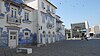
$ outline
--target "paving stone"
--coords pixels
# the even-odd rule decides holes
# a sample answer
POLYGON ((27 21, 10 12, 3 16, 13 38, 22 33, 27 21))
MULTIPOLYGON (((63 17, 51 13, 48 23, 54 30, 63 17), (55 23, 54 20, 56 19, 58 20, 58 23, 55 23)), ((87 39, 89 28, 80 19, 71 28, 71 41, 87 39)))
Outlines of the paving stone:
POLYGON ((100 56, 100 40, 95 40, 97 39, 93 40, 88 40, 90 41, 82 40, 70 40, 62 41, 50 44, 47 44, 47 46, 38 47, 34 46, 36 47, 32 47, 33 51, 33 53, 32 54, 28 54, 16 53, 16 49, 2 48, 0 48, 0 56, 100 56))

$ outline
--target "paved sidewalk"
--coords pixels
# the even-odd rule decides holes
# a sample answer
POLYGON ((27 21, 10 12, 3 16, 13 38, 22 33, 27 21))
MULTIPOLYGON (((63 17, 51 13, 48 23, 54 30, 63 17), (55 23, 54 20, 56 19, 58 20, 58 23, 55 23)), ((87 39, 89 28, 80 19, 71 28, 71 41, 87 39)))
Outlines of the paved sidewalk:
POLYGON ((0 56, 100 56, 100 40, 95 40, 97 39, 93 40, 88 40, 90 41, 82 40, 70 40, 58 42, 51 44, 48 45, 44 47, 33 47, 33 53, 28 55, 29 54, 26 54, 16 53, 14 49, 10 49, 12 50, 5 48, 7 49, 3 48, 0 48, 0 56))

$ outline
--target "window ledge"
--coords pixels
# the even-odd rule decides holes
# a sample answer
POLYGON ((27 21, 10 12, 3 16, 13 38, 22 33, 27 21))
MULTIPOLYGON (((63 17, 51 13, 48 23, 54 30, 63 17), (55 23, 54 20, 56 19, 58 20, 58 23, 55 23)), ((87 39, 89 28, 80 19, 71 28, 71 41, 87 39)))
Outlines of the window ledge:
POLYGON ((32 21, 24 19, 21 21, 24 23, 28 23, 29 25, 32 21))

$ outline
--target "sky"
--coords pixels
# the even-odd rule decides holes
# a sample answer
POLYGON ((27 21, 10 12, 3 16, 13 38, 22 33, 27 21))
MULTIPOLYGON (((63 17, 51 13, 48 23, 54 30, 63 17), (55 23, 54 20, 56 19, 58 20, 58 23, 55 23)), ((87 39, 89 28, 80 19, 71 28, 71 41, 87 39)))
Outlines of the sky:
POLYGON ((56 14, 60 16, 62 21, 63 21, 66 28, 69 29, 70 29, 70 24, 73 23, 77 23, 81 22, 88 21, 90 27, 94 26, 95 25, 100 25, 100 0, 48 0, 55 5, 58 9, 56 10, 56 14))

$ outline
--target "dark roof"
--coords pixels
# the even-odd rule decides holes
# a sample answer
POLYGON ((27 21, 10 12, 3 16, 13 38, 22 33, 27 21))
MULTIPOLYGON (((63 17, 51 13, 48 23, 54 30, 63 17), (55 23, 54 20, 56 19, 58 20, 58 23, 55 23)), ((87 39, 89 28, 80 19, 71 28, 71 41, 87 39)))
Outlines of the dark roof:
POLYGON ((57 17, 62 18, 60 16, 56 15, 57 17))
POLYGON ((64 22, 58 19, 56 19, 56 22, 61 23, 62 23, 64 22))
POLYGON ((57 7, 47 0, 44 1, 46 1, 50 4, 57 9, 57 7))
POLYGON ((11 0, 14 2, 19 4, 23 4, 24 2, 21 0, 11 0))

